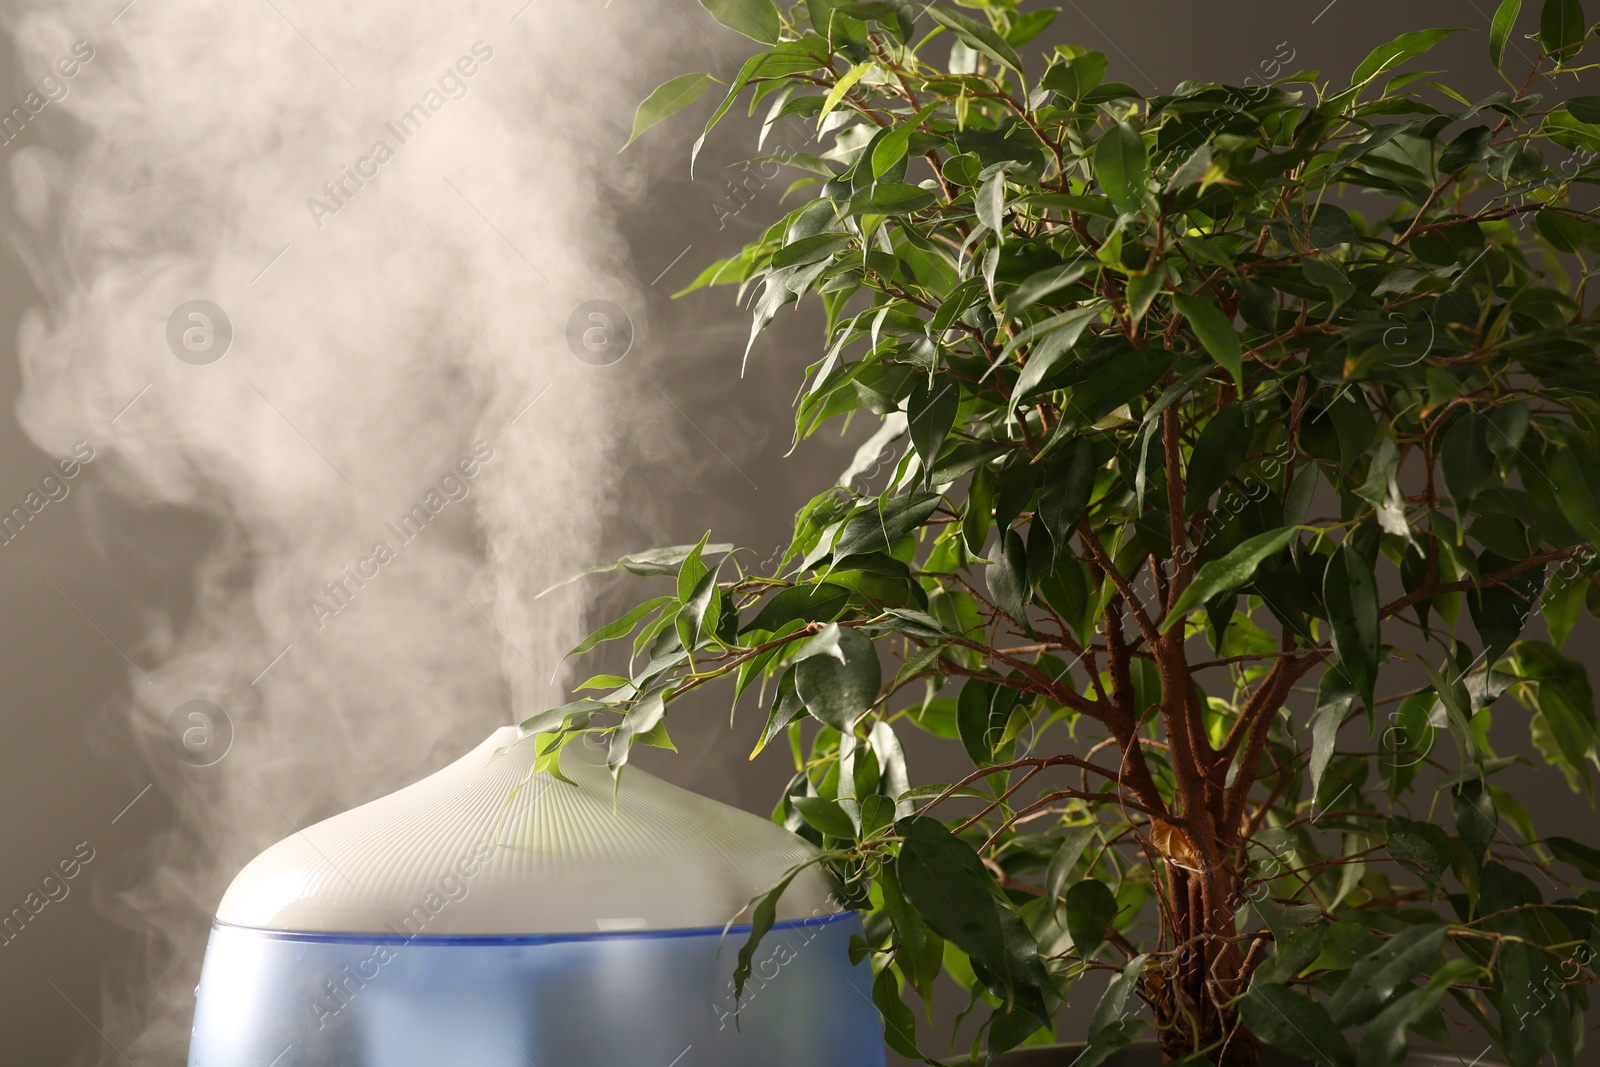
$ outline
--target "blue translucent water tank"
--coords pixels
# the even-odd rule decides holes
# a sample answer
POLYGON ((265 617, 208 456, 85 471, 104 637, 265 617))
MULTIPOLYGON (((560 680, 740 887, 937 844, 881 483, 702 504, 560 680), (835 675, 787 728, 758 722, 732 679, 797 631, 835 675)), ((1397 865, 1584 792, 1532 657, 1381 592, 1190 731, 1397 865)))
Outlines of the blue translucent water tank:
POLYGON ((628 770, 615 794, 609 771, 568 754, 561 768, 572 784, 529 773, 533 748, 508 727, 447 768, 409 788, 306 829, 267 850, 240 873, 221 903, 205 957, 189 1058, 190 1067, 519 1067, 819 1067, 883 1067, 881 1024, 870 998, 871 970, 849 962, 848 941, 861 927, 855 913, 839 909, 820 874, 803 872, 781 899, 778 922, 759 947, 745 995, 736 1005, 730 979, 749 927, 723 925, 811 853, 806 843, 767 821, 628 770))

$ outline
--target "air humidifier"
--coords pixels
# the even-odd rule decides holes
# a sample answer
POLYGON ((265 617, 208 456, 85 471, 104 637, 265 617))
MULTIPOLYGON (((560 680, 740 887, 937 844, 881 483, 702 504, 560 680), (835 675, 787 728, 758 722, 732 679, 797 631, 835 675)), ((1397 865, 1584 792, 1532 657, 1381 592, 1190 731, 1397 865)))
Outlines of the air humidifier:
POLYGON ((287 837, 246 865, 221 900, 204 959, 188 1063, 194 1067, 882 1067, 885 1061, 869 966, 850 962, 849 940, 862 929, 856 913, 840 910, 815 867, 801 872, 780 899, 776 924, 754 953, 752 976, 736 1003, 731 975, 750 926, 724 927, 733 916, 748 921, 747 904, 813 855, 810 845, 770 822, 627 769, 617 789, 604 763, 573 745, 562 754, 563 782, 550 773, 530 774, 534 747, 508 726, 432 777, 287 837))

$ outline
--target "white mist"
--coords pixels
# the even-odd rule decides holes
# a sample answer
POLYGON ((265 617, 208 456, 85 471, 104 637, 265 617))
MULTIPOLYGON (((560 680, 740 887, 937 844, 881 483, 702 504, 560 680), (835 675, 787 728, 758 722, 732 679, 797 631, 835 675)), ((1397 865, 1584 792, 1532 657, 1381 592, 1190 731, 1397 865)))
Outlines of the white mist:
POLYGON ((142 934, 147 956, 131 981, 106 982, 100 1022, 108 1038, 139 1064, 181 1061, 208 919, 232 874, 272 840, 431 771, 500 724, 563 699, 552 678, 583 622, 576 594, 533 600, 538 591, 593 559, 607 498, 617 411, 630 404, 623 378, 575 359, 564 340, 568 316, 580 302, 602 298, 639 309, 597 173, 610 166, 644 84, 629 75, 630 38, 665 44, 634 11, 566 0, 317 4, 296 0, 236 2, 12 3, 4 13, 25 77, 49 75, 63 55, 80 61, 48 96, 49 140, 6 148, 8 233, 44 297, 22 325, 20 422, 43 451, 62 456, 88 441, 100 484, 138 505, 189 508, 216 531, 195 566, 193 606, 183 618, 156 617, 131 657, 131 753, 181 814, 148 878, 105 904, 142 934), (167 739, 173 710, 195 699, 213 702, 232 719, 233 745, 221 762, 197 768, 175 758, 167 739))

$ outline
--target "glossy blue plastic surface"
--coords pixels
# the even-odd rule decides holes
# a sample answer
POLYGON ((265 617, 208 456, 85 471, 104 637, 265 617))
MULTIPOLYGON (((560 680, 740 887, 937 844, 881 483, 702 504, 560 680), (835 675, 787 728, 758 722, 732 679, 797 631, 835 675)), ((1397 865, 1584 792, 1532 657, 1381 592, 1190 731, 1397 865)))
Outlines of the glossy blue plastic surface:
POLYGON ((525 937, 479 937, 292 934, 214 924, 205 958, 189 1057, 189 1067, 779 1067, 882 1067, 885 1061, 879 1016, 871 1001, 871 970, 848 962, 848 939, 862 930, 857 915, 849 913, 777 925, 763 940, 754 958, 754 971, 735 1019, 731 974, 749 927, 719 929, 525 937))

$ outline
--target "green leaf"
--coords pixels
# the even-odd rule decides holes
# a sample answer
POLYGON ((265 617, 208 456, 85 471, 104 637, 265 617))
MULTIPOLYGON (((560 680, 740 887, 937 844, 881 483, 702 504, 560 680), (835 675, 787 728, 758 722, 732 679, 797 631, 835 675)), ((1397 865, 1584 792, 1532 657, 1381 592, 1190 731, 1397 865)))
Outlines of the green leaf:
POLYGON ((1345 271, 1333 260, 1325 258, 1312 258, 1304 261, 1303 270, 1307 281, 1327 291, 1335 305, 1342 305, 1354 295, 1356 290, 1345 271))
POLYGON ((1096 472, 1093 442, 1086 437, 1078 437, 1068 444, 1064 455, 1059 454, 1047 469, 1046 478, 1037 513, 1047 530, 1058 557, 1066 552, 1089 503, 1095 484, 1096 472))
POLYGON ((1436 1017, 1438 1004, 1451 986, 1475 982, 1483 975, 1483 969, 1471 960, 1457 958, 1447 961, 1435 972, 1426 986, 1406 993, 1387 1006, 1362 1033, 1358 1043, 1358 1051, 1362 1067, 1398 1067, 1406 1058, 1407 1051, 1406 1030, 1424 1024, 1431 1016, 1436 1017))
POLYGON ((1002 168, 996 171, 979 186, 974 198, 974 206, 980 222, 994 232, 997 240, 1003 242, 1005 234, 1004 217, 1006 174, 1002 168))
POLYGON ((1371 567, 1357 549, 1347 541, 1329 560, 1324 577, 1323 594, 1332 631, 1333 645, 1341 666, 1369 708, 1373 707, 1380 649, 1379 601, 1375 577, 1371 567))
MULTIPOLYGON (((1507 651, 1520 634, 1538 603, 1544 580, 1544 567, 1533 567, 1509 578, 1500 584, 1470 590, 1466 597, 1470 613, 1484 645, 1486 662, 1493 664, 1507 651)), ((1480 574, 1491 574, 1513 566, 1517 561, 1486 550, 1479 557, 1480 574)))
POLYGON ((817 124, 819 129, 826 118, 850 90, 874 65, 871 61, 865 61, 854 65, 839 77, 826 96, 817 116, 817 124))
POLYGON ((1400 816, 1391 816, 1387 824, 1386 851, 1403 866, 1417 875, 1434 891, 1442 885, 1442 874, 1450 868, 1453 849, 1448 835, 1440 828, 1429 823, 1410 820, 1400 816))
POLYGON ((1444 175, 1452 174, 1464 168, 1480 162, 1485 156, 1492 138, 1492 129, 1486 125, 1480 125, 1463 131, 1447 145, 1439 160, 1439 174, 1444 175))
POLYGON ((1041 80, 1043 87, 1062 94, 1074 103, 1080 100, 1101 83, 1107 70, 1108 60, 1105 54, 1095 51, 1088 51, 1082 54, 1051 65, 1041 80))
POLYGON ((1556 440, 1551 450, 1550 473, 1557 495, 1557 503, 1562 513, 1581 537, 1592 543, 1600 544, 1600 457, 1582 434, 1572 427, 1563 428, 1557 425, 1556 440))
POLYGON ((1480 779, 1470 778, 1452 786, 1452 811, 1458 834, 1473 856, 1476 863, 1481 867, 1489 847, 1498 831, 1498 815, 1487 787, 1480 779))
POLYGON ((1503 64, 1504 52, 1522 7, 1522 0, 1501 0, 1492 21, 1490 37, 1490 59, 1498 70, 1503 64))
MULTIPOLYGON (((1096 368, 1092 377, 1074 388, 1067 402, 1078 427, 1093 425, 1120 407, 1153 388, 1168 371, 1176 357, 1172 352, 1157 347, 1131 351, 1110 361, 1108 365, 1096 368)), ((1074 425, 1074 421, 1064 418, 1061 424, 1063 428, 1074 425)))
POLYGON ((989 26, 957 12, 931 4, 923 10, 937 23, 954 33, 964 44, 1021 74, 1023 69, 1022 60, 1011 46, 989 26))
POLYGON ((1015 314, 1079 280, 1086 272, 1089 266, 1081 258, 1071 262, 1040 271, 1024 280, 1006 299, 1006 308, 1009 313, 1015 314))
POLYGON ((654 598, 639 605, 622 618, 598 628, 569 652, 566 658, 587 653, 600 644, 628 636, 641 620, 665 605, 677 601, 674 596, 667 595, 654 598))
POLYGON ((1586 32, 1585 16, 1580 0, 1545 0, 1541 11, 1539 37, 1546 51, 1552 54, 1559 54, 1583 42, 1586 32))
POLYGON ((993 602, 1014 621, 1031 633, 1025 608, 1030 595, 1027 580, 1027 558, 1025 545, 1020 534, 1015 529, 1004 532, 995 562, 986 569, 986 581, 993 602))
MULTIPOLYGON (((736 1002, 742 995, 743 988, 751 976, 754 954, 761 940, 774 926, 777 903, 782 894, 800 871, 795 869, 761 897, 752 914, 750 935, 740 948, 733 977, 736 1002)), ((728 926, 732 927, 734 920, 729 920, 728 926)))
POLYGON ((1380 74, 1429 51, 1448 36, 1462 30, 1435 28, 1406 33, 1373 50, 1356 69, 1351 80, 1351 86, 1364 85, 1380 74))
POLYGON ((1133 275, 1128 280, 1126 288, 1126 296, 1130 320, 1135 324, 1142 321, 1154 299, 1164 288, 1167 280, 1165 271, 1158 263, 1156 268, 1147 273, 1133 275))
POLYGON ((1593 125, 1600 124, 1600 96, 1579 96, 1568 98, 1565 102, 1565 107, 1572 116, 1581 122, 1593 125))
POLYGON ((1003 735, 1010 710, 1015 700, 1015 692, 987 680, 972 678, 965 681, 957 700, 957 730, 962 744, 975 766, 983 766, 994 761, 994 753, 1003 735))
POLYGON ((1212 496, 1242 465, 1248 453, 1251 438, 1246 425, 1246 410, 1238 404, 1223 409, 1211 418, 1197 440, 1185 475, 1186 481, 1183 507, 1186 515, 1192 514, 1212 496))
MULTIPOLYGON (((747 60, 730 86, 729 90, 691 149, 690 172, 692 179, 694 163, 709 134, 728 111, 741 92, 756 78, 777 79, 827 66, 831 55, 827 42, 818 37, 809 36, 799 41, 784 42, 747 60)), ((752 0, 758 6, 762 3, 770 4, 770 0, 752 0)), ((727 0, 735 4, 742 0, 727 0)))
POLYGON ((777 250, 772 257, 770 266, 774 269, 801 266, 830 259, 836 254, 849 246, 851 238, 845 234, 824 233, 801 238, 777 250))
POLYGON ((1573 867, 1589 881, 1600 884, 1600 851, 1570 838, 1559 836, 1551 836, 1543 841, 1555 858, 1573 867))
POLYGON ((626 763, 634 740, 652 731, 663 721, 664 709, 664 689, 653 689, 636 700, 612 735, 607 757, 607 766, 617 775, 626 763))
POLYGON ((1038 325, 1042 329, 1048 329, 1034 346, 1011 394, 1011 409, 1015 409, 1022 400, 1036 392, 1046 380, 1072 353, 1072 349, 1086 329, 1101 313, 1101 305, 1096 304, 1066 312, 1038 325))
POLYGON ((916 1019, 914 1014, 904 1002, 893 969, 885 967, 874 980, 872 990, 872 1001, 883 1018, 885 1043, 898 1054, 913 1060, 922 1059, 915 1041, 916 1019))
POLYGON ((928 117, 935 111, 942 101, 935 101, 879 139, 873 147, 871 162, 872 175, 875 181, 883 178, 906 154, 911 137, 928 117))
POLYGON ((1359 236, 1348 213, 1337 205, 1324 203, 1318 205, 1312 216, 1308 235, 1311 243, 1315 248, 1327 249, 1359 241, 1359 236))
POLYGON ((1523 641, 1516 646, 1516 670, 1519 675, 1539 683, 1532 699, 1555 742, 1557 752, 1584 784, 1589 783, 1588 764, 1597 742, 1596 715, 1591 688, 1583 664, 1559 652, 1545 642, 1523 641))
POLYGON ((1073 1061, 1073 1067, 1099 1067, 1116 1052, 1132 1043, 1145 1027, 1144 1020, 1131 1017, 1126 1004, 1137 987, 1147 961, 1147 955, 1139 955, 1131 959, 1122 971, 1112 978, 1096 1006, 1090 1021, 1087 1046, 1073 1061))
POLYGON ((772 706, 762 734, 748 758, 752 760, 787 726, 806 712, 805 706, 796 692, 794 680, 794 671, 791 667, 780 676, 772 706))
POLYGON ((731 544, 703 544, 697 545, 682 545, 653 549, 631 554, 614 561, 593 566, 560 581, 540 592, 534 599, 540 598, 555 590, 583 578, 597 574, 622 570, 641 576, 674 576, 685 558, 697 549, 703 555, 726 555, 734 550, 731 544))
POLYGON ((1045 879, 1046 899, 1052 907, 1061 899, 1067 879, 1071 876, 1088 845, 1098 837, 1098 826, 1093 824, 1071 828, 1065 833, 1048 866, 1045 879))
POLYGON ((806 823, 825 834, 845 840, 855 840, 857 830, 850 817, 836 801, 818 796, 795 796, 790 801, 806 823))
POLYGON ((851 595, 851 590, 835 583, 822 582, 797 585, 779 592, 766 602, 753 620, 744 626, 740 632, 760 631, 775 632, 789 622, 831 622, 843 611, 851 595))
POLYGON ((691 104, 703 94, 706 88, 716 80, 712 75, 704 73, 691 73, 674 78, 657 87, 636 109, 631 134, 623 149, 632 144, 642 133, 691 104))
POLYGON ((1441 447, 1440 464, 1446 490, 1460 515, 1465 516, 1472 502, 1483 488, 1494 469, 1494 457, 1488 442, 1488 418, 1476 411, 1468 411, 1457 417, 1445 433, 1441 447))
POLYGON ((1251 537, 1242 542, 1222 558, 1201 565, 1194 578, 1162 623, 1160 631, 1165 632, 1180 621, 1197 606, 1224 592, 1236 589, 1250 581, 1261 563, 1284 550, 1295 536, 1296 527, 1284 527, 1251 537))
POLYGON ((1103 191, 1120 214, 1134 214, 1142 208, 1149 176, 1149 164, 1145 145, 1137 129, 1127 122, 1122 122, 1104 132, 1095 146, 1093 156, 1095 172, 1103 191))
POLYGON ((1250 1031, 1275 1048, 1314 1063, 1331 1063, 1333 1067, 1356 1067, 1348 1042, 1320 1003, 1283 985, 1254 985, 1244 997, 1240 1006, 1242 1016, 1250 1031))
POLYGON ((1208 354, 1230 373, 1240 396, 1244 396, 1241 343, 1237 331, 1225 314, 1206 298, 1187 294, 1175 294, 1172 299, 1176 310, 1185 317, 1208 354))
POLYGON ((939 821, 919 815, 896 822, 896 832, 905 840, 895 863, 896 876, 904 896, 932 930, 996 974, 1005 974, 1005 940, 995 902, 991 894, 992 879, 971 847, 949 833, 939 821))
POLYGON ((875 505, 859 509, 846 522, 832 551, 835 561, 858 554, 890 551, 898 541, 922 525, 936 510, 942 498, 936 493, 919 492, 896 497, 875 505))
POLYGON ((850 198, 850 214, 909 214, 932 205, 939 198, 919 186, 908 186, 902 182, 876 182, 850 198))
POLYGON ((1073 940, 1074 947, 1085 961, 1090 958, 1103 941, 1108 926, 1117 913, 1118 905, 1115 896, 1107 885, 1095 878, 1087 878, 1073 885, 1065 894, 1064 901, 1067 928, 1073 940))
POLYGON ((700 0, 701 4, 719 23, 760 43, 772 45, 777 42, 782 27, 778 10, 771 0, 700 0))
POLYGON ((1381 949, 1367 955, 1356 963, 1329 1003, 1329 1014, 1334 1024, 1342 1029, 1365 1022, 1377 1015, 1395 992, 1423 971, 1430 969, 1439 954, 1446 939, 1447 929, 1442 923, 1407 928, 1394 935, 1381 949))
POLYGON ((881 666, 873 642, 858 630, 833 623, 804 644, 796 655, 795 678, 797 693, 815 718, 843 732, 851 731, 856 720, 869 709, 876 700, 881 683, 881 666))
POLYGON ((959 380, 949 374, 938 374, 931 382, 918 381, 913 386, 907 402, 908 427, 912 445, 922 463, 925 485, 936 460, 952 430, 961 404, 961 388, 959 380))

